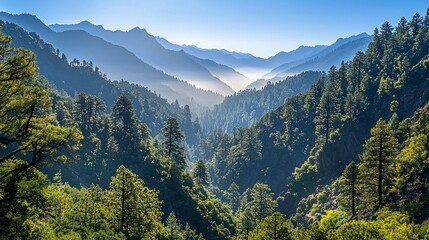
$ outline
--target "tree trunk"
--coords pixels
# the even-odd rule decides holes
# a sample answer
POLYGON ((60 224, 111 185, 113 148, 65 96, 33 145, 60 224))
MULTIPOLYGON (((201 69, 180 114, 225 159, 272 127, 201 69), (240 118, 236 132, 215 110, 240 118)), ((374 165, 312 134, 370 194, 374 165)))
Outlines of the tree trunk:
POLYGON ((381 208, 382 206, 382 170, 383 152, 383 138, 384 137, 380 136, 379 141, 379 148, 378 167, 378 208, 381 208))
POLYGON ((355 209, 355 172, 353 168, 352 175, 352 216, 353 218, 356 214, 355 209))

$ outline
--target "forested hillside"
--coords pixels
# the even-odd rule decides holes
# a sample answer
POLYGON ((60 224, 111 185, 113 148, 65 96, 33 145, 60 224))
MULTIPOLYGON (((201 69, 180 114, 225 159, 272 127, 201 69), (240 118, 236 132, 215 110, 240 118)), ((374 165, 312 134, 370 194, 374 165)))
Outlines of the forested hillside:
POLYGON ((177 101, 171 104, 146 88, 123 81, 110 81, 90 62, 68 61, 66 56, 33 33, 29 34, 15 24, 1 22, 0 45, 0 216, 0 239, 261 239, 429 239, 429 8, 424 18, 416 13, 411 20, 401 19, 395 28, 387 21, 374 30, 373 38, 366 51, 357 53, 351 61, 343 62, 339 68, 332 66, 328 73, 306 72, 267 86, 261 90, 247 90, 228 98, 212 112, 206 113, 201 125, 193 117, 189 106, 180 107, 177 101))
MULTIPOLYGON (((306 93, 289 98, 283 106, 266 115, 250 129, 234 129, 232 136, 218 133, 204 142, 208 153, 205 157, 211 161, 211 176, 216 185, 226 191, 236 184, 243 191, 259 182, 267 183, 275 193, 281 194, 278 202, 280 210, 289 216, 298 211, 294 224, 306 224, 318 218, 308 218, 308 213, 315 214, 320 207, 317 203, 329 200, 335 203, 335 191, 329 188, 321 190, 322 187, 333 182, 339 176, 350 161, 362 162, 365 174, 370 174, 377 160, 384 167, 391 170, 387 173, 380 169, 383 195, 377 204, 367 205, 360 209, 367 220, 374 216, 374 211, 383 206, 388 206, 395 210, 409 211, 397 206, 399 200, 389 200, 387 193, 404 197, 393 188, 388 189, 392 181, 402 181, 401 176, 396 168, 397 164, 394 159, 396 149, 409 143, 404 138, 401 145, 386 146, 387 153, 380 153, 381 159, 377 159, 378 152, 372 148, 371 153, 362 153, 369 143, 363 144, 370 136, 370 129, 381 124, 385 131, 397 132, 409 121, 404 119, 411 117, 416 110, 424 106, 429 100, 427 79, 429 75, 427 67, 429 16, 421 17, 418 13, 409 22, 403 17, 395 29, 387 22, 374 31, 374 38, 365 53, 359 52, 352 61, 343 63, 339 69, 332 67, 327 77, 320 80, 306 93), (318 189, 319 193, 306 198, 318 189), (303 223, 299 217, 306 219, 303 223), (390 175, 386 180, 385 174, 390 175), (384 154, 388 160, 384 161, 384 154)), ((375 182, 365 182, 359 189, 374 187, 372 194, 377 193, 376 184, 377 172, 375 167, 372 178, 375 182)), ((426 167, 420 166, 419 176, 425 178, 421 186, 427 190, 427 183, 426 167)), ((417 211, 422 215, 419 222, 428 218, 421 205, 417 211)), ((419 205, 427 202, 420 197, 426 196, 419 193, 419 205)), ((371 195, 361 192, 369 202, 371 195)), ((407 186, 414 186, 418 182, 414 182, 407 186)), ((335 205, 330 205, 331 209, 336 209, 335 205)), ((411 220, 418 220, 411 215, 411 220)), ((378 195, 373 195, 376 200, 378 195)))
POLYGON ((285 78, 283 81, 268 84, 263 89, 259 90, 251 89, 242 91, 231 96, 226 97, 224 101, 220 104, 215 106, 213 110, 207 111, 200 119, 202 124, 206 130, 210 130, 220 128, 228 132, 231 132, 233 128, 243 127, 247 127, 257 122, 266 113, 283 105, 286 99, 297 94, 304 93, 323 76, 323 72, 316 72, 308 71, 294 76, 285 78))
MULTIPOLYGON (((149 137, 150 129, 137 118, 135 108, 127 94, 120 94, 112 106, 111 113, 107 115, 105 101, 94 95, 79 93, 73 98, 58 93, 39 80, 34 54, 28 50, 12 48, 10 44, 11 38, 1 34, 2 73, 1 78, 1 168, 0 182, 1 188, 0 208, 3 215, 0 233, 2 238, 33 239, 79 238, 102 239, 109 237, 121 239, 126 238, 166 238, 175 234, 192 234, 196 239, 201 233, 209 238, 229 235, 234 232, 232 217, 227 208, 218 200, 212 198, 208 192, 193 181, 190 175, 184 172, 188 165, 184 151, 184 136, 176 119, 171 117, 163 123, 163 141, 149 137), (215 209, 219 214, 212 216, 207 213, 215 209), (37 169, 43 169, 49 176, 43 174, 37 169), (189 227, 201 229, 197 233, 189 227), (182 229, 177 219, 184 224, 182 229)), ((80 71, 87 66, 79 66, 80 71)))
MULTIPOLYGON (((160 133, 164 123, 168 117, 173 116, 182 124, 189 120, 190 111, 188 107, 179 107, 177 103, 171 104, 155 93, 144 87, 124 81, 110 81, 106 77, 93 63, 84 60, 81 62, 75 59, 69 60, 66 55, 55 49, 51 45, 46 43, 37 35, 33 33, 29 34, 16 24, 10 23, 4 23, 2 31, 13 38, 13 46, 29 49, 37 55, 37 65, 39 69, 39 73, 45 77, 61 92, 63 91, 70 96, 74 97, 81 92, 97 96, 103 100, 106 104, 106 111, 110 112, 112 106, 116 99, 124 92, 129 96, 136 107, 136 112, 137 118, 146 123, 151 130, 151 134, 154 136, 160 133)), ((197 134, 199 126, 195 128, 185 129, 189 138, 197 134)), ((193 125, 199 125, 195 121, 193 125)))

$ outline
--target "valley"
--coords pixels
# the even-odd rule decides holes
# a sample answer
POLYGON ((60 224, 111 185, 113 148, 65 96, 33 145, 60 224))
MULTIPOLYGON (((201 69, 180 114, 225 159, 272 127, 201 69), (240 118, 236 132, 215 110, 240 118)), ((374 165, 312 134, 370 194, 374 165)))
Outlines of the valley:
POLYGON ((416 13, 409 19, 402 17, 397 23, 383 22, 371 34, 361 33, 340 38, 331 44, 304 46, 263 58, 249 53, 174 43, 163 36, 157 36, 138 26, 129 30, 113 30, 85 21, 75 24, 46 24, 35 15, 0 12, 0 215, 0 239, 314 239, 429 239, 429 13, 423 15, 416 13))

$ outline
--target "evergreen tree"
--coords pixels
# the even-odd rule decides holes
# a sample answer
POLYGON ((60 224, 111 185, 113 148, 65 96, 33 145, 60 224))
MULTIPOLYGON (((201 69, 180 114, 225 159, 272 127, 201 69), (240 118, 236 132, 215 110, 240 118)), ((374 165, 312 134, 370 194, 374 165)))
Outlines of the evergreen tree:
POLYGON ((11 46, 11 38, 0 32, 0 57, 1 61, 0 74, 0 164, 4 164, 7 161, 21 157, 28 161, 13 165, 16 167, 7 172, 3 172, 0 176, 0 185, 8 176, 19 174, 27 170, 31 167, 41 164, 49 160, 65 162, 69 158, 57 150, 62 148, 77 151, 82 136, 80 131, 73 127, 67 127, 59 126, 52 111, 52 99, 42 84, 37 77, 37 68, 34 54, 28 50, 22 49, 16 49, 11 46))
POLYGON ((115 103, 112 108, 112 115, 114 119, 121 123, 123 129, 123 133, 127 133, 134 125, 136 121, 135 109, 130 99, 124 94, 119 97, 115 103))
POLYGON ((356 186, 357 188, 358 167, 353 160, 351 163, 347 165, 342 175, 339 180, 340 192, 338 199, 340 206, 347 210, 347 211, 351 212, 352 216, 356 216, 356 207, 357 191, 356 186))
POLYGON ((96 131, 96 124, 99 122, 101 113, 106 110, 106 106, 104 101, 96 96, 90 95, 83 93, 79 93, 74 101, 74 112, 73 110, 74 121, 78 124, 79 128, 83 131, 85 135, 89 135, 88 133, 92 131, 96 131))
POLYGON ((197 184, 202 185, 207 185, 208 183, 208 176, 207 167, 205 161, 200 159, 196 163, 193 170, 193 176, 196 180, 197 184))
POLYGON ((112 115, 115 122, 114 136, 118 144, 119 159, 123 162, 124 158, 130 158, 134 161, 139 160, 148 155, 149 142, 150 136, 150 131, 146 125, 137 120, 136 116, 135 109, 130 99, 124 94, 117 99, 112 108, 112 115))
POLYGON ((170 117, 167 121, 163 129, 163 133, 164 139, 163 143, 164 149, 168 158, 180 169, 184 169, 186 165, 186 160, 184 154, 184 149, 183 144, 184 136, 182 132, 178 123, 175 118, 170 117))
POLYGON ((347 90, 347 94, 345 98, 344 109, 345 107, 345 113, 347 117, 353 120, 364 110, 366 106, 366 102, 364 94, 361 89, 361 85, 364 72, 364 68, 365 64, 364 60, 365 56, 363 52, 358 52, 353 60, 347 73, 347 79, 348 83, 347 90))
POLYGON ((242 142, 242 146, 245 153, 245 157, 247 161, 252 162, 260 160, 262 157, 262 144, 259 138, 258 134, 258 130, 255 128, 251 128, 247 130, 246 129, 242 142))
POLYGON ((167 220, 166 225, 168 232, 169 240, 176 240, 181 239, 181 225, 179 221, 177 219, 174 213, 175 212, 171 212, 168 217, 167 220))
POLYGON ((364 193, 366 203, 369 207, 374 206, 379 208, 383 206, 386 194, 391 187, 391 182, 393 178, 392 163, 397 153, 397 148, 398 144, 393 132, 388 124, 384 121, 380 119, 376 124, 376 125, 371 131, 371 136, 364 145, 364 152, 361 158, 361 163, 359 168, 359 172, 361 175, 362 182, 366 185, 365 190, 368 191, 364 193))
POLYGON ((237 229, 239 236, 243 239, 248 240, 251 233, 258 223, 257 218, 258 217, 254 215, 254 213, 250 207, 247 207, 241 211, 239 217, 237 225, 237 229))
POLYGON ((160 208, 162 204, 158 198, 158 192, 150 189, 145 186, 143 181, 135 174, 122 165, 117 169, 116 176, 113 176, 110 185, 108 192, 108 201, 111 211, 114 216, 113 221, 116 231, 117 232, 122 232, 127 238, 136 237, 140 238, 149 236, 154 237, 159 233, 161 224, 160 220, 162 213, 160 208))
POLYGON ((251 239, 260 240, 292 240, 293 238, 292 234, 291 225, 279 212, 276 212, 272 215, 267 217, 262 220, 251 234, 251 239))
POLYGON ((229 203, 232 209, 232 210, 237 211, 240 207, 240 197, 239 186, 234 182, 233 182, 228 189, 229 197, 229 203))
POLYGON ((329 143, 331 134, 337 129, 340 118, 341 109, 340 100, 339 89, 337 79, 337 72, 334 66, 330 68, 327 85, 321 97, 319 105, 317 106, 316 115, 314 121, 316 124, 316 131, 318 138, 318 143, 323 145, 327 145, 329 143))
POLYGON ((277 203, 273 198, 274 193, 272 193, 270 188, 268 185, 260 183, 256 183, 258 184, 255 184, 251 191, 251 200, 249 203, 249 205, 252 211, 254 216, 257 218, 258 222, 262 220, 264 218, 270 215, 275 211, 277 207, 277 203))
POLYGON ((196 240, 200 239, 200 236, 202 236, 195 231, 196 230, 191 229, 191 228, 187 222, 185 225, 185 227, 183 231, 183 235, 182 233, 184 240, 196 240))

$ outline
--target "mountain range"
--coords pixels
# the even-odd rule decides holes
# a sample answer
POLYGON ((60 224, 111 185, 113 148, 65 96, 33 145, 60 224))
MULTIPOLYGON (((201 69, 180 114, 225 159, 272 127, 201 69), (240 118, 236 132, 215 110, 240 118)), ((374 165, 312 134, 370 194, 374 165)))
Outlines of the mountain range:
POLYGON ((34 32, 39 35, 42 39, 51 44, 57 49, 61 50, 68 58, 90 61, 111 79, 116 80, 124 79, 133 83, 137 83, 150 88, 160 94, 171 102, 177 100, 183 104, 190 104, 195 101, 204 106, 211 106, 222 101, 224 97, 211 91, 204 91, 159 70, 146 63, 124 47, 113 44, 99 37, 94 36, 82 30, 73 30, 61 32, 56 32, 47 26, 36 17, 32 15, 26 14, 14 15, 2 12, 0 15, 0 19, 18 24, 28 32, 34 32))
POLYGON ((230 52, 226 50, 208 49, 204 49, 194 46, 174 44, 163 38, 159 37, 156 38, 161 45, 168 49, 179 51, 182 50, 187 53, 203 59, 208 59, 222 64, 227 65, 248 76, 252 76, 258 79, 245 88, 262 88, 268 81, 275 82, 282 80, 287 76, 291 76, 309 70, 322 71, 326 71, 333 65, 339 66, 341 62, 351 60, 358 51, 365 51, 373 37, 365 33, 361 33, 347 38, 341 38, 331 45, 301 46, 295 50, 287 52, 281 52, 268 58, 264 58, 256 57, 250 54, 244 53, 230 52), (257 74, 264 73, 261 75, 257 74))
POLYGON ((86 21, 76 24, 55 24, 48 26, 35 16, 24 14, 17 15, 1 12, 0 16, 2 20, 18 24, 29 32, 34 32, 47 42, 51 44, 73 60, 90 62, 96 66, 112 80, 124 80, 144 86, 158 93, 171 102, 177 100, 182 104, 196 105, 211 107, 222 102, 224 97, 247 88, 253 88, 260 89, 269 82, 276 82, 308 70, 327 71, 331 65, 338 65, 343 61, 351 60, 356 52, 365 50, 372 37, 365 33, 354 36, 338 39, 333 45, 302 46, 290 52, 281 52, 269 58, 260 58, 247 53, 234 52, 223 49, 204 49, 194 46, 174 44, 163 38, 151 35, 144 29, 136 27, 128 31, 112 31, 86 21))
POLYGON ((282 52, 266 59, 227 50, 208 50, 205 57, 193 55, 180 48, 192 49, 200 54, 207 50, 193 46, 174 45, 139 28, 113 32, 86 22, 79 24, 95 29, 54 29, 62 26, 48 27, 32 15, 0 14, 0 214, 0 239, 291 239, 428 239, 429 230, 429 8, 424 17, 416 13, 409 22, 404 16, 395 28, 387 21, 370 36, 365 33, 338 40, 330 46, 301 47, 291 52, 282 52), (226 96, 196 87, 161 68, 182 69, 199 67, 195 76, 206 76, 211 88, 232 85, 242 88, 235 80, 247 78, 236 69, 270 70, 245 89, 226 96), (237 60, 234 67, 213 60, 214 55, 237 60), (160 62, 162 57, 152 54, 169 55, 165 62, 160 62), (153 53, 143 52, 152 45, 153 53), (168 49, 162 45, 167 44, 178 49, 168 49), (175 63, 175 56, 185 62, 175 63))
MULTIPOLYGON (((223 71, 225 75, 236 75, 241 78, 245 77, 225 66, 219 66, 215 68, 222 70, 216 72, 218 76, 213 76, 211 72, 194 57, 182 51, 175 51, 166 49, 157 42, 156 38, 151 35, 144 29, 134 28, 129 31, 110 31, 105 29, 99 25, 97 26, 85 21, 78 24, 64 25, 52 25, 50 26, 54 31, 61 32, 72 30, 84 30, 92 35, 100 37, 112 43, 124 47, 133 53, 139 58, 145 62, 169 74, 177 77, 206 90, 211 90, 226 95, 231 95, 234 91, 231 87, 222 81, 223 71)), ((219 65, 214 62, 210 62, 209 65, 219 65)), ((245 78, 244 81, 250 82, 250 80, 245 78)))

